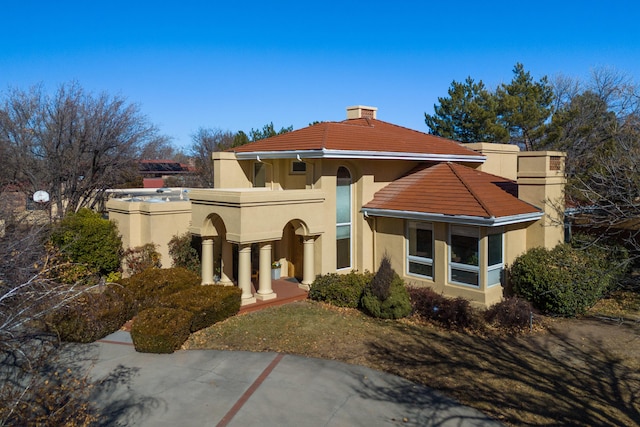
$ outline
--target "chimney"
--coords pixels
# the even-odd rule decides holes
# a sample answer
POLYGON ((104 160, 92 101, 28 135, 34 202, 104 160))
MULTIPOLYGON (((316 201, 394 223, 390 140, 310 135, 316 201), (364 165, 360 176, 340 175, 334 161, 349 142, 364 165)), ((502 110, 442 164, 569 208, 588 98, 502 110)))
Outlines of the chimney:
POLYGON ((564 166, 566 154, 562 152, 548 151, 540 151, 536 152, 518 152, 518 170, 517 174, 518 198, 542 209, 545 215, 539 221, 528 228, 527 233, 527 244, 528 248, 539 246, 550 248, 564 241, 564 191, 566 180, 564 170, 564 166))
POLYGON ((356 106, 351 106, 346 108, 347 112, 347 119, 354 119, 361 118, 376 119, 377 107, 373 107, 358 105, 356 106))

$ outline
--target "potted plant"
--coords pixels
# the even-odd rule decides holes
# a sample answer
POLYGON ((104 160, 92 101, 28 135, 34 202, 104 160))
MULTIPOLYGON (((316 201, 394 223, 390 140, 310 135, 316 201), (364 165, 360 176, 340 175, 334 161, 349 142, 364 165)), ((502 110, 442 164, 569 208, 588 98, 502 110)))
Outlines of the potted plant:
POLYGON ((274 261, 271 266, 272 268, 271 272, 271 276, 272 280, 276 280, 280 278, 281 272, 281 263, 278 261, 274 261))

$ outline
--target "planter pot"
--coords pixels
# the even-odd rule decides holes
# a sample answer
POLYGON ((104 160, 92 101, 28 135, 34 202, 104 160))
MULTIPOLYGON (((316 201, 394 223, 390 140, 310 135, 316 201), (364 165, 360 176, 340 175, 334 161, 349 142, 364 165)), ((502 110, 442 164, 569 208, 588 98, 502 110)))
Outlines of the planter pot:
POLYGON ((281 268, 272 268, 271 273, 271 278, 272 280, 276 280, 280 278, 281 276, 281 268))

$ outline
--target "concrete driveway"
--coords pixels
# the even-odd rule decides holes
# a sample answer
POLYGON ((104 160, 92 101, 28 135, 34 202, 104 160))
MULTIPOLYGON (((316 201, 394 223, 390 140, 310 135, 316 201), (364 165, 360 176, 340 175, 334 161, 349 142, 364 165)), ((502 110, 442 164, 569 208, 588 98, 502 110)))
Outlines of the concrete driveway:
POLYGON ((502 425, 471 408, 465 407, 424 386, 415 384, 401 378, 362 367, 339 362, 274 353, 233 352, 209 350, 178 351, 169 355, 146 354, 135 352, 128 332, 119 331, 94 344, 73 345, 75 362, 91 367, 90 376, 94 379, 104 379, 94 393, 94 398, 104 410, 103 425, 152 426, 364 426, 368 427, 389 425, 420 426, 496 426, 502 425))

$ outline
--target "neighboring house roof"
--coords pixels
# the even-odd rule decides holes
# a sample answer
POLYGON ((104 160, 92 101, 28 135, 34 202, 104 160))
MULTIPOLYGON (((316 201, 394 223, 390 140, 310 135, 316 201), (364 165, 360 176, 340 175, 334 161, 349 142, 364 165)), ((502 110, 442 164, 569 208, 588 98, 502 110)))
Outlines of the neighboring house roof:
POLYGON ((517 186, 514 182, 505 178, 483 172, 458 164, 447 162, 431 166, 422 164, 377 192, 372 200, 363 206, 362 210, 365 215, 428 220, 464 224, 494 226, 537 220, 542 216, 541 210, 517 198, 516 194, 517 186))
POLYGON ((141 174, 161 174, 165 175, 176 174, 183 174, 189 172, 189 167, 178 162, 170 160, 142 160, 138 162, 138 169, 141 174))
POLYGON ((337 122, 323 122, 304 128, 230 149, 235 152, 238 159, 269 158, 295 158, 299 156, 303 158, 356 158, 449 161, 483 162, 486 158, 454 141, 399 126, 375 119, 367 118, 358 118, 337 122))

